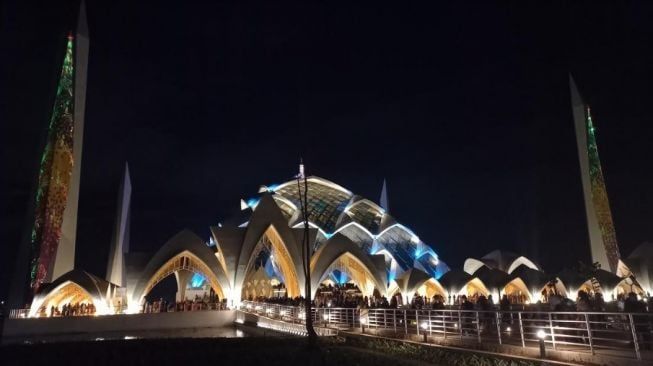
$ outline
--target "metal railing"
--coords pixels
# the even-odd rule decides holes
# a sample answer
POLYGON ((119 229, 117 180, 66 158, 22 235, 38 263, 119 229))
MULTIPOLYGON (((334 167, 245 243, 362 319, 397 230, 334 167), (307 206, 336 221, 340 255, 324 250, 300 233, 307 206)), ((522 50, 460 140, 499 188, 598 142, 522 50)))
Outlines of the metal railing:
POLYGON ((24 308, 26 309, 10 309, 9 316, 9 318, 17 319, 18 318, 27 318, 29 314, 30 309, 28 308, 24 308))
MULTIPOLYGON (((344 329, 373 329, 380 333, 388 333, 457 339, 464 342, 491 343, 513 345, 523 347, 538 347, 540 339, 544 340, 547 348, 575 352, 603 353, 642 359, 642 352, 648 356, 653 345, 653 313, 571 312, 509 311, 489 311, 392 309, 318 308, 314 308, 311 315, 316 325, 344 329)), ((301 307, 245 301, 240 305, 242 310, 293 323, 303 323, 305 315, 301 307)))

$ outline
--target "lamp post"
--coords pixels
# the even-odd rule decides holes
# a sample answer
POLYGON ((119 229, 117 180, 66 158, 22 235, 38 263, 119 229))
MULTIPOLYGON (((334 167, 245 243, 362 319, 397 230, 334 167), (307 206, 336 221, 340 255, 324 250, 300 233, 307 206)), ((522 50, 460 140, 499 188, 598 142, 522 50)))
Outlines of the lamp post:
POLYGON ((362 317, 358 320, 360 321, 361 329, 361 333, 364 334, 365 332, 365 325, 367 321, 368 320, 364 317, 362 317))
POLYGON ((544 332, 545 331, 541 329, 537 331, 537 337, 539 338, 540 358, 545 358, 545 344, 544 340, 546 336, 546 333, 544 332))
POLYGON ((426 329, 428 328, 428 324, 426 322, 422 322, 420 326, 424 330, 423 333, 424 343, 428 343, 426 329))

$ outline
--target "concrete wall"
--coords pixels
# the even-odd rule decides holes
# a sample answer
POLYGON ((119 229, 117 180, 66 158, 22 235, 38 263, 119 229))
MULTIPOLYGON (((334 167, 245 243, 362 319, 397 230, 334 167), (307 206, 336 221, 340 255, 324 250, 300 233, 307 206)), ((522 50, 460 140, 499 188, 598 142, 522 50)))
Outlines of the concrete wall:
POLYGON ((229 326, 233 324, 236 315, 234 310, 227 310, 223 311, 207 311, 162 313, 96 316, 45 318, 5 319, 2 343, 10 341, 14 338, 18 338, 51 335, 94 333, 129 331, 139 331, 169 329, 204 328, 229 326))

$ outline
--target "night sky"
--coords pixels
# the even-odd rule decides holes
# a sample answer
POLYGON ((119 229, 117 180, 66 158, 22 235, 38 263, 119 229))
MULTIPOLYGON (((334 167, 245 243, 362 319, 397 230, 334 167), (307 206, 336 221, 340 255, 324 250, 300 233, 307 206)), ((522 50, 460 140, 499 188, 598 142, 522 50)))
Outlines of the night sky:
MULTIPOLYGON (((126 160, 132 175, 132 250, 152 251, 181 229, 188 228, 207 239, 210 226, 226 220, 239 210, 239 199, 254 196, 261 184, 283 183, 295 174, 300 155, 305 159, 308 173, 328 179, 377 202, 384 177, 388 182, 391 214, 418 234, 453 268, 462 268, 463 259, 499 248, 531 256, 550 272, 590 259, 568 86, 568 73, 572 72, 586 101, 591 105, 604 172, 622 256, 644 240, 653 240, 652 100, 653 62, 653 5, 631 1, 597 5, 592 2, 563 2, 534 7, 515 1, 492 5, 485 1, 425 8, 396 2, 389 6, 305 2, 301 4, 264 1, 256 4, 178 1, 173 5, 127 1, 92 2, 87 6, 91 40, 76 265, 104 277, 116 208, 117 189, 126 160)), ((18 1, 5 3, 2 13, 2 78, 0 82, 0 118, 2 129, 2 204, 0 288, 3 294, 16 261, 15 253, 30 219, 27 214, 68 31, 76 16, 75 1, 40 6, 18 1)))

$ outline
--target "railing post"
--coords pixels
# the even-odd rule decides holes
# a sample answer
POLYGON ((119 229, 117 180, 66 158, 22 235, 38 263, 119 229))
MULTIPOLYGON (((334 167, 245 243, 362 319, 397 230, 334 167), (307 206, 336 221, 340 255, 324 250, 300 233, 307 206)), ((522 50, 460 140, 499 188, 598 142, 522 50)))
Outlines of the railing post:
POLYGON ((500 315, 499 312, 495 312, 496 326, 497 330, 498 340, 499 345, 501 345, 502 344, 501 331, 500 315))
POLYGON ((463 333, 462 324, 461 311, 458 311, 458 321, 460 337, 461 341, 463 338, 463 333))
POLYGON ((552 314, 550 311, 548 315, 549 317, 549 324, 551 337, 552 341, 552 345, 554 350, 556 349, 555 336, 553 324, 552 319, 552 314))
POLYGON ((589 343, 591 354, 594 354, 593 343, 591 329, 587 313, 584 314, 585 319, 586 327, 588 334, 589 343))
POLYGON ((431 310, 429 310, 428 313, 428 319, 429 331, 429 335, 432 336, 432 325, 431 314, 431 310))
POLYGON ((407 310, 405 309, 403 309, 404 320, 405 336, 409 335, 408 334, 407 317, 407 310))
POLYGON ((383 315, 384 325, 383 327, 384 329, 387 328, 387 309, 383 309, 383 315))
POLYGON ((519 323, 520 335, 521 339, 522 347, 525 348, 525 344, 524 331, 522 319, 522 313, 520 312, 518 312, 518 319, 519 323))
POLYGON ((395 336, 397 332, 396 317, 396 309, 393 309, 393 324, 394 330, 395 336))
POLYGON ((477 311, 476 310, 475 314, 477 326, 477 333, 478 343, 481 343, 481 336, 480 321, 479 312, 477 311))
POLYGON ((637 360, 641 360, 641 356, 638 342, 638 338, 632 313, 629 313, 628 315, 632 336, 637 360))
POLYGON ((419 324, 418 311, 416 308, 415 312, 416 324, 417 337, 418 336, 420 335, 419 330, 420 326, 419 328, 419 324))
POLYGON ((442 322, 444 339, 446 339, 447 335, 447 316, 445 315, 447 312, 446 310, 442 312, 442 322))

